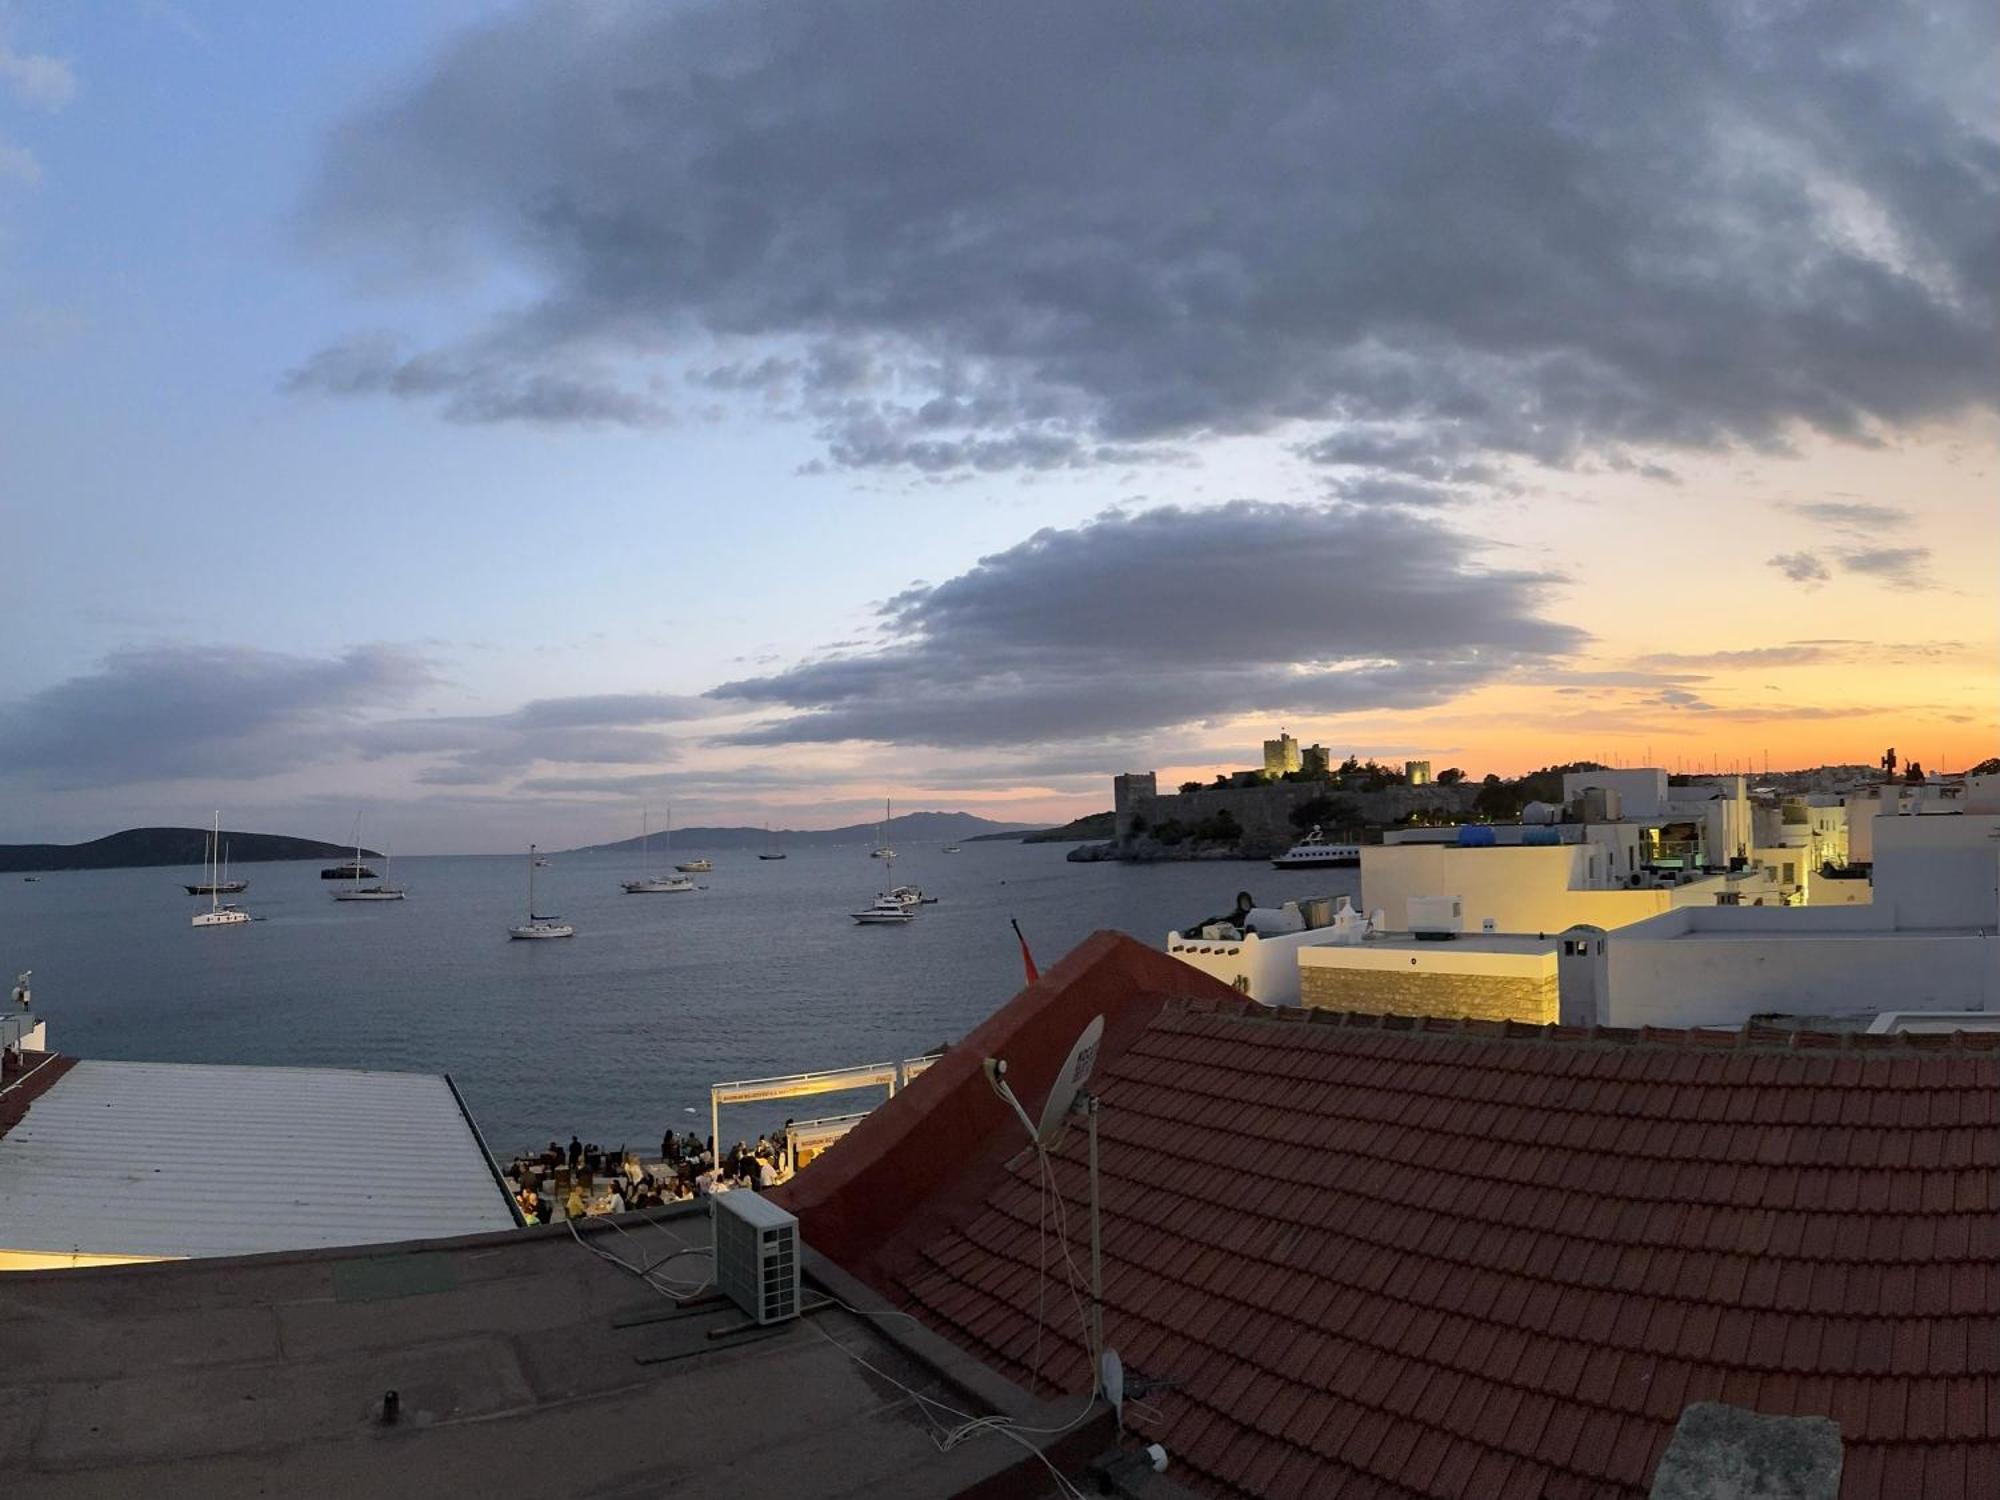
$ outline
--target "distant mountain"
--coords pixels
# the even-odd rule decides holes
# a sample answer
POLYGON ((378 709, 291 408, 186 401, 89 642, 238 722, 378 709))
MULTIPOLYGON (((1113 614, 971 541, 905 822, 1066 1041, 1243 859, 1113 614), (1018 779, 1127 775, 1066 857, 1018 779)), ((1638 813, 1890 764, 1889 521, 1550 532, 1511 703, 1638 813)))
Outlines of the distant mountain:
MULTIPOLYGON (((154 827, 127 830, 84 843, 71 845, 47 844, 0 845, 0 872, 79 870, 161 866, 201 865, 206 858, 210 829, 154 827)), ((334 860, 352 857, 352 847, 293 837, 224 830, 221 836, 231 865, 289 860, 334 860)), ((365 858, 381 858, 375 851, 363 850, 365 858)))
MULTIPOLYGON (((879 824, 871 822, 824 830, 776 830, 770 835, 761 827, 717 827, 695 826, 672 829, 671 839, 675 848, 702 849, 763 848, 767 837, 776 837, 787 848, 874 844, 879 824)), ((1005 835, 1031 829, 1034 825, 993 821, 963 812, 917 812, 894 817, 887 826, 887 839, 892 846, 958 842, 985 835, 1005 835)), ((573 853, 640 852, 643 837, 636 837, 567 852, 573 853)), ((655 852, 666 852, 665 835, 656 832, 652 837, 655 852)))

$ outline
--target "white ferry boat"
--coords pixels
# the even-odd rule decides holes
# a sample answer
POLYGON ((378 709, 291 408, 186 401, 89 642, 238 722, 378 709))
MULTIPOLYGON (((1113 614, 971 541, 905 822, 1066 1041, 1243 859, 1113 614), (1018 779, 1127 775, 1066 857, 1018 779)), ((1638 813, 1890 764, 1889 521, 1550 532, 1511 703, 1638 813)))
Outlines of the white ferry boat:
POLYGON ((1360 864, 1360 846, 1352 843, 1336 843, 1326 839, 1321 829, 1316 825, 1305 838, 1272 861, 1275 868, 1356 867, 1360 864))

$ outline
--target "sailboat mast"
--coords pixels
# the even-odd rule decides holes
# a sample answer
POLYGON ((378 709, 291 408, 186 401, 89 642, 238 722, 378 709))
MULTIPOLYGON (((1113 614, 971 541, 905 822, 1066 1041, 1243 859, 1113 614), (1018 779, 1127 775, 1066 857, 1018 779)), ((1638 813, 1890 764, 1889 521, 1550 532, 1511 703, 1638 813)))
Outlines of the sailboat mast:
POLYGON ((220 851, 219 808, 214 814, 214 823, 211 844, 211 860, 210 879, 211 911, 215 912, 219 907, 219 874, 220 870, 219 855, 220 851))
POLYGON ((531 923, 535 918, 534 908, 535 904, 534 890, 535 880, 534 874, 536 855, 536 846, 531 843, 530 850, 530 862, 528 884, 528 918, 531 923))

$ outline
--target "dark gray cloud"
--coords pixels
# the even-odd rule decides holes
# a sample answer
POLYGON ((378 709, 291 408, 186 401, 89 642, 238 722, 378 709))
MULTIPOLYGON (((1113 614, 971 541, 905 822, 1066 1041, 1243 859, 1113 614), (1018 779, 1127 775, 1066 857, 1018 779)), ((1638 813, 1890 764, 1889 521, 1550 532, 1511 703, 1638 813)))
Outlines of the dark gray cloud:
POLYGON ((281 387, 292 394, 311 392, 339 395, 384 394, 438 399, 447 420, 472 424, 513 421, 558 425, 655 426, 669 419, 668 407, 654 393, 630 389, 608 376, 574 363, 560 371, 536 368, 493 352, 403 354, 392 337, 362 336, 318 351, 286 375, 281 387))
POLYGON ((1833 576, 1827 557, 1843 572, 1857 574, 1892 588, 1908 591, 1928 590, 1939 586, 1931 573, 1931 548, 1920 546, 1885 547, 1839 546, 1824 554, 1806 550, 1768 558, 1767 563, 1791 580, 1815 589, 1833 576))
POLYGON ((727 703, 798 711, 735 737, 738 743, 869 740, 951 746, 1074 743, 1253 712, 1329 713, 1433 704, 1502 673, 1573 651, 1585 636, 1538 613, 1557 580, 1549 574, 1477 567, 1468 540, 1405 510, 1236 503, 1213 509, 1112 513, 1072 530, 1049 529, 939 585, 909 589, 881 609, 890 643, 877 651, 834 654, 776 674, 726 683, 712 694, 727 703))
POLYGON ((334 657, 303 657, 236 647, 159 647, 115 652, 92 671, 60 682, 0 709, 0 773, 27 774, 53 787, 82 787, 166 779, 266 777, 338 757, 352 747, 370 713, 400 705, 436 680, 426 659, 399 647, 359 646, 334 657))
POLYGON ((1906 525, 1912 520, 1911 513, 1905 508, 1867 502, 1821 501, 1789 503, 1784 508, 1804 517, 1843 531, 1871 531, 1885 527, 1906 525))
POLYGON ((1433 478, 1505 454, 1560 464, 1637 445, 1781 444, 1794 424, 1868 441, 1885 426, 1993 403, 1999 256, 1993 6, 1966 0, 1926 12, 1883 3, 1477 6, 1296 0, 1245 8, 1188 0, 966 6, 923 0, 713 0, 672 6, 537 5, 463 35, 400 94, 349 120, 333 140, 308 217, 317 247, 369 272, 500 273, 536 290, 527 307, 434 354, 318 355, 294 379, 299 387, 441 399, 458 418, 559 417, 562 405, 509 394, 589 369, 583 420, 650 420, 657 403, 640 384, 624 410, 598 381, 661 368, 773 402, 815 424, 836 462, 927 469, 1067 466, 1303 420, 1332 431, 1325 458, 1433 478))
POLYGON ((1775 555, 1767 560, 1767 565, 1778 570, 1789 580, 1815 588, 1830 579, 1831 573, 1824 561, 1810 550, 1775 555))
POLYGON ((355 749, 371 758, 414 756, 434 759, 416 778, 427 785, 474 786, 495 783, 542 763, 577 765, 655 765, 677 760, 682 745, 675 737, 652 726, 713 716, 717 706, 705 699, 653 693, 633 693, 532 700, 515 711, 494 715, 457 715, 394 720, 374 724, 356 738, 355 749))
POLYGON ((1840 565, 1846 571, 1863 575, 1893 588, 1905 590, 1924 590, 1937 586, 1930 572, 1931 551, 1928 547, 1907 546, 1903 547, 1843 548, 1838 553, 1840 565))

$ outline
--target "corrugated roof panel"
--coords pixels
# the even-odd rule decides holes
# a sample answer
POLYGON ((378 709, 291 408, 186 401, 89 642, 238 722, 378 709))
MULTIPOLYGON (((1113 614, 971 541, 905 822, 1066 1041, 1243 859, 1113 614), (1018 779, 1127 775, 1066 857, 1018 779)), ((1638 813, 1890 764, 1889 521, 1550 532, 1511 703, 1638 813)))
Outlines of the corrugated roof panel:
POLYGON ((513 1227, 510 1206, 444 1077, 391 1072, 122 1062, 81 1060, 0 1139, 0 1249, 161 1256, 214 1256, 439 1237, 513 1227))

